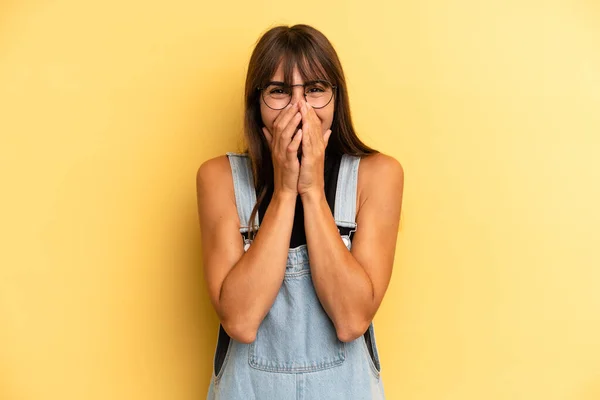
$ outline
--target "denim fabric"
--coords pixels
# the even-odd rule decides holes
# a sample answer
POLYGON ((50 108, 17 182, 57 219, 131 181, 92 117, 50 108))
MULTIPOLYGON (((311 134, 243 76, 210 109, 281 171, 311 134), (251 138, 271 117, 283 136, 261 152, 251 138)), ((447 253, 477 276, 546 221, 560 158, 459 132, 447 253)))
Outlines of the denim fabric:
MULTIPOLYGON (((274 303, 258 330, 255 341, 249 344, 240 343, 232 339, 228 342, 226 352, 216 375, 214 365, 206 400, 379 400, 385 398, 378 351, 372 322, 365 334, 351 342, 345 343, 338 340, 333 324, 324 310, 316 294, 312 281, 307 244, 289 249, 284 280, 274 303)), ((357 229, 355 218, 359 157, 343 155, 337 185, 334 218, 338 227, 357 229)), ((227 153, 232 168, 237 208, 241 223, 240 233, 248 232, 248 220, 256 199, 250 160, 246 154, 227 153)), ((340 234, 347 248, 351 249, 350 235, 340 234)), ((252 242, 241 236, 247 250, 252 242)), ((258 217, 253 223, 258 225, 258 217)))

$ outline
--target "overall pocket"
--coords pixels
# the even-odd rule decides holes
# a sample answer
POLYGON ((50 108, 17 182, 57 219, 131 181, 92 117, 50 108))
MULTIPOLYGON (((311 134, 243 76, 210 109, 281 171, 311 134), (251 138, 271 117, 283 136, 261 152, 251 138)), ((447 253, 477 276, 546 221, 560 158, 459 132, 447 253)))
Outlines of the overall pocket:
POLYGON ((231 339, 224 329, 220 323, 216 349, 213 361, 213 376, 215 383, 218 382, 222 375, 230 355, 231 345, 231 339))
POLYGON ((378 378, 380 377, 381 367, 377 346, 375 338, 374 329, 372 321, 368 329, 363 336, 361 340, 362 340, 367 357, 369 361, 370 367, 375 377, 378 378))
POLYGON ((345 343, 339 340, 333 324, 320 303, 312 284, 310 270, 306 269, 297 272, 287 273, 273 306, 259 327, 255 341, 249 345, 249 363, 251 367, 265 371, 288 373, 316 371, 339 366, 343 363, 346 357, 345 343))

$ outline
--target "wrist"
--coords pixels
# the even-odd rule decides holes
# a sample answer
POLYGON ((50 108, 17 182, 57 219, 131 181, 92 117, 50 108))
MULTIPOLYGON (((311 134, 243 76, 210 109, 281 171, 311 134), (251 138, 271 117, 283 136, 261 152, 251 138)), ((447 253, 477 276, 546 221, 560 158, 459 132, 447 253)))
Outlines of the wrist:
POLYGON ((282 190, 276 190, 278 191, 274 191, 273 195, 272 200, 284 203, 292 202, 295 203, 298 195, 298 193, 290 191, 282 190))
POLYGON ((324 189, 318 190, 314 189, 316 190, 309 190, 300 194, 301 199, 303 203, 317 203, 326 199, 324 189))

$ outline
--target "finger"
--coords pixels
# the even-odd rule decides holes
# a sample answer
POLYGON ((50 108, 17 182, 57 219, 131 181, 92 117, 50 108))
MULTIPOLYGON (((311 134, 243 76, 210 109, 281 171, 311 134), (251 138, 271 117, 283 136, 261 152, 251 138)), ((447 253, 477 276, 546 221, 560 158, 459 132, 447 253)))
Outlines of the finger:
POLYGON ((294 116, 297 111, 295 104, 288 104, 280 113, 275 119, 273 123, 274 132, 282 132, 286 127, 294 116))
POLYGON ((293 105, 293 104, 289 103, 286 107, 281 110, 280 111, 276 118, 274 119, 273 124, 277 123, 285 114, 288 111, 292 109, 293 105))
POLYGON ((320 123, 320 120, 313 107, 308 103, 306 103, 306 113, 309 119, 310 119, 315 123, 320 123))
POLYGON ((310 120, 308 114, 307 104, 305 101, 301 100, 299 108, 300 108, 300 111, 302 119, 302 126, 305 132, 305 137, 306 137, 310 136, 311 132, 312 132, 310 120))
POLYGON ((290 143, 295 132, 301 120, 300 113, 296 112, 296 113, 289 122, 287 126, 278 134, 277 139, 274 145, 276 147, 283 153, 285 152, 286 148, 290 143))
POLYGON ((280 137, 280 142, 283 146, 287 146, 290 142, 295 131, 302 119, 300 114, 298 111, 289 122, 285 129, 281 132, 280 137))
POLYGON ((308 152, 312 145, 312 130, 307 128, 310 126, 303 123, 302 128, 305 133, 303 134, 302 145, 303 151, 307 151, 308 152))
POLYGON ((314 129, 314 133, 321 132, 320 128, 321 122, 313 107, 307 102, 303 102, 302 106, 303 118, 303 124, 309 124, 313 127, 319 129, 314 129))
POLYGON ((303 133, 302 134, 302 129, 299 129, 290 143, 287 148, 287 156, 289 160, 296 159, 298 150, 302 141, 303 133))
POLYGON ((303 120, 306 116, 307 117, 308 110, 307 105, 309 103, 305 102, 307 101, 301 100, 299 105, 299 109, 303 117, 303 120))

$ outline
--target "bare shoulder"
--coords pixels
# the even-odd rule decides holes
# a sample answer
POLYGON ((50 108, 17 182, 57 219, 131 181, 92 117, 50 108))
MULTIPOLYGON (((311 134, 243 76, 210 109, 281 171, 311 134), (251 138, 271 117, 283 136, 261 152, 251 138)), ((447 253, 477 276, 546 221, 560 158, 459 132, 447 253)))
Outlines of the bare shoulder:
POLYGON ((211 199, 210 203, 214 204, 225 201, 228 204, 232 204, 235 208, 235 197, 234 190, 231 167, 227 155, 222 155, 207 160, 202 163, 198 169, 196 175, 196 187, 199 202, 210 194, 211 199))
POLYGON ((358 212, 364 203, 374 191, 387 194, 393 194, 401 197, 404 184, 404 170, 400 162, 393 157, 382 153, 375 153, 361 158, 358 175, 358 212))
POLYGON ((203 182, 218 181, 218 179, 222 179, 227 177, 228 174, 231 178, 231 171, 229 161, 227 155, 222 155, 207 160, 203 162, 200 166, 197 171, 196 177, 198 182, 203 182))
POLYGON ((198 188, 212 188, 217 186, 222 187, 229 182, 233 193, 233 185, 231 167, 227 155, 222 155, 207 160, 202 163, 198 169, 196 175, 196 180, 198 188))
POLYGON ((393 157, 382 153, 375 153, 361 158, 359 169, 359 174, 363 174, 367 178, 381 177, 381 173, 389 177, 397 179, 404 176, 403 168, 400 162, 393 157))

